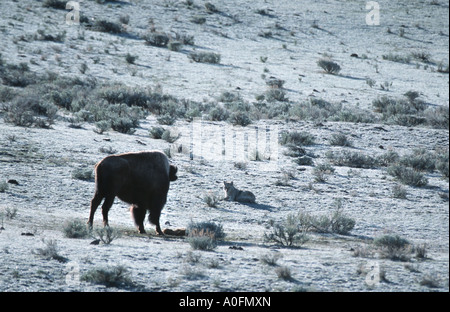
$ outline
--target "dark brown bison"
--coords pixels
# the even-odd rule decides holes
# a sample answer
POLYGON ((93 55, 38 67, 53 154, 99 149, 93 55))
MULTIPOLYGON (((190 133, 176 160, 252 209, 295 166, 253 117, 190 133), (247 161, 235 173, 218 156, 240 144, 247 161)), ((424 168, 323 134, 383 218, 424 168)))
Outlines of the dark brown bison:
POLYGON ((90 214, 88 224, 92 228, 95 211, 104 198, 102 208, 103 222, 104 226, 108 226, 108 212, 112 205, 116 196, 124 202, 131 204, 131 213, 140 234, 145 232, 143 224, 147 210, 149 211, 149 221, 156 226, 156 233, 163 235, 161 230, 159 221, 161 212, 166 202, 170 181, 177 181, 177 167, 170 164, 168 158, 164 153, 157 151, 151 151, 147 152, 129 153, 108 156, 95 165, 95 182, 96 188, 94 197, 91 201, 90 214))

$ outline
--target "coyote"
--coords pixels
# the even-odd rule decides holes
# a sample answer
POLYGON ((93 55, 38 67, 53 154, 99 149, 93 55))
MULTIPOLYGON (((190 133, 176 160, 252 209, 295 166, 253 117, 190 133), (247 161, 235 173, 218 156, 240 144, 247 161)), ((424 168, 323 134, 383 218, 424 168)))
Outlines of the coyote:
POLYGON ((234 201, 246 203, 255 203, 255 196, 252 192, 248 191, 242 191, 237 189, 233 186, 233 182, 228 183, 224 181, 224 185, 223 189, 225 193, 225 197, 224 199, 228 201, 234 201))

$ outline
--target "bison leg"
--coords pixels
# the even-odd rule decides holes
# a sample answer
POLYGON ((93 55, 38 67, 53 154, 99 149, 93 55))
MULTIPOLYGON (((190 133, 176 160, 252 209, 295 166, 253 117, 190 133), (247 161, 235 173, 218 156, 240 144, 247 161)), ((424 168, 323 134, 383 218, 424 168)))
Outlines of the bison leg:
POLYGON ((156 226, 156 231, 158 235, 160 235, 164 236, 164 234, 161 229, 160 226, 159 222, 156 226))
POLYGON ((156 231, 158 235, 164 235, 161 229, 160 224, 160 217, 161 211, 163 208, 166 202, 166 196, 162 197, 156 197, 151 200, 149 210, 150 212, 149 217, 149 221, 156 226, 156 231))
POLYGON ((88 224, 89 228, 92 228, 93 224, 94 215, 98 207, 103 199, 103 196, 96 192, 92 200, 91 199, 90 213, 88 221, 88 224))
MULTIPOLYGON (((156 233, 159 235, 164 235, 161 229, 160 224, 160 220, 159 222, 161 210, 159 209, 155 209, 154 211, 150 210, 149 221, 156 226, 156 233)), ((161 208, 162 210, 162 207, 161 208)))
POLYGON ((113 205, 115 196, 113 195, 112 197, 111 195, 106 197, 104 202, 102 206, 102 208, 103 222, 104 226, 108 226, 108 214, 109 210, 111 207, 113 205))
POLYGON ((140 234, 146 234, 143 223, 145 218, 146 210, 142 208, 139 208, 139 206, 133 204, 130 209, 131 211, 132 216, 140 234))

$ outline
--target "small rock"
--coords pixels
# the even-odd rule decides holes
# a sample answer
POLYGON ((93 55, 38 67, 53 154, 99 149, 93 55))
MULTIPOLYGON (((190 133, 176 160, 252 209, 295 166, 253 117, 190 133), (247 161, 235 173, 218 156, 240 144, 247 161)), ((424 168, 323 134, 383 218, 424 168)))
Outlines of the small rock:
POLYGON ((301 156, 296 159, 297 164, 302 166, 312 166, 314 163, 312 158, 308 156, 301 156))
POLYGON ((382 127, 378 126, 373 128, 374 130, 378 130, 386 132, 390 132, 382 127))

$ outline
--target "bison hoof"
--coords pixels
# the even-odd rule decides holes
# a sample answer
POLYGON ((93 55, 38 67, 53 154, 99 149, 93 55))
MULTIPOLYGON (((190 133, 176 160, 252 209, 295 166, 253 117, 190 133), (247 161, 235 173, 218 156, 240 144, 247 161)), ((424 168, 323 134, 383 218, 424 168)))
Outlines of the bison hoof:
POLYGON ((146 234, 146 231, 144 230, 138 230, 139 234, 146 234))

